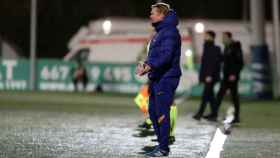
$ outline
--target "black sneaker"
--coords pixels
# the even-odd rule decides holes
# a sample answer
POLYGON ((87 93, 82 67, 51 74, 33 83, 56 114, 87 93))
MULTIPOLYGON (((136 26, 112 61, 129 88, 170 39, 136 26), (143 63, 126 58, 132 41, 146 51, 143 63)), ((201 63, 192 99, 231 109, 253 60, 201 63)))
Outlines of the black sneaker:
POLYGON ((194 115, 192 118, 198 121, 200 121, 201 117, 200 115, 194 115))
POLYGON ((151 129, 151 127, 152 125, 145 122, 141 123, 143 124, 138 125, 139 128, 151 129))
POLYGON ((215 116, 205 116, 204 118, 209 121, 213 122, 217 122, 217 117, 215 116))
POLYGON ((156 146, 145 146, 141 149, 145 152, 143 153, 142 154, 152 153, 151 152, 153 151, 157 148, 159 148, 159 145, 154 145, 156 146))
POLYGON ((169 152, 167 151, 162 150, 159 148, 154 148, 156 149, 151 152, 146 154, 145 156, 148 157, 164 157, 169 155, 169 152))
POLYGON ((169 136, 169 145, 175 144, 173 143, 176 141, 175 136, 169 136))
POLYGON ((203 118, 206 119, 211 118, 216 116, 212 114, 207 114, 209 115, 204 115, 203 118))

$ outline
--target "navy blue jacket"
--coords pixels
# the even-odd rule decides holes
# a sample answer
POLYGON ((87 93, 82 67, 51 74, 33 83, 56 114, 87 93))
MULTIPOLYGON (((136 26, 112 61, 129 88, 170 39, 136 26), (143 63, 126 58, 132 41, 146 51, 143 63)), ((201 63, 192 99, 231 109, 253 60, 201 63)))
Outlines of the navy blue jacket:
POLYGON ((155 35, 151 41, 149 49, 149 53, 146 61, 144 62, 151 67, 151 71, 147 74, 150 80, 159 80, 163 78, 180 78, 181 74, 180 64, 181 48, 181 37, 177 28, 178 23, 178 19, 175 11, 171 10, 165 17, 162 21, 158 23, 154 23, 153 25, 156 31, 155 35))

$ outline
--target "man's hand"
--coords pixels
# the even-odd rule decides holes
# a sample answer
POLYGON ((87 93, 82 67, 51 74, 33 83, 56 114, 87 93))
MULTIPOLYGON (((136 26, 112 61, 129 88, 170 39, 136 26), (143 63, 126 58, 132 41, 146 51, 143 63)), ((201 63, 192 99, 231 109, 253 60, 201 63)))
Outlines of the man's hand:
POLYGON ((142 73, 143 71, 143 62, 139 62, 136 68, 136 74, 138 75, 142 73))
POLYGON ((236 80, 236 76, 234 75, 230 75, 229 77, 229 81, 233 81, 232 82, 236 80))
POLYGON ((142 62, 140 62, 137 67, 136 72, 137 75, 142 76, 144 75, 151 70, 151 67, 148 65, 142 62))
POLYGON ((211 83, 212 81, 212 77, 211 76, 207 76, 205 80, 207 84, 208 83, 211 83))

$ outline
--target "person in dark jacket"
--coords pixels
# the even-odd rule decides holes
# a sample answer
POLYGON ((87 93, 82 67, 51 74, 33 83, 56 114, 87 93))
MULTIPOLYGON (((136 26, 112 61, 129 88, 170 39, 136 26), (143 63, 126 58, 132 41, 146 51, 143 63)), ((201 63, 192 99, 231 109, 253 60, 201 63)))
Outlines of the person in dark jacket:
POLYGON ((148 56, 146 60, 143 65, 139 68, 137 72, 141 76, 148 73, 149 83, 149 114, 153 124, 153 126, 159 142, 159 146, 158 146, 151 152, 145 155, 151 157, 156 157, 167 156, 170 150, 168 141, 170 129, 170 106, 172 105, 176 89, 179 83, 181 75, 180 63, 181 49, 181 37, 177 28, 178 23, 178 19, 176 14, 174 10, 170 9, 169 5, 165 3, 157 3, 151 7, 151 13, 150 17, 152 24, 156 31, 156 33, 153 37, 150 44, 148 56))
POLYGON ((78 86, 79 82, 82 83, 83 89, 83 90, 87 90, 86 89, 88 82, 88 77, 86 69, 80 60, 79 62, 78 60, 78 65, 73 72, 73 81, 72 79, 74 86, 74 90, 77 91, 79 90, 78 86))
POLYGON ((211 121, 217 121, 214 119, 212 120, 212 115, 214 114, 216 103, 216 101, 214 93, 214 87, 216 83, 220 80, 220 73, 221 69, 222 55, 221 50, 219 46, 215 45, 215 33, 212 31, 207 31, 205 34, 205 39, 201 61, 201 66, 199 74, 199 81, 204 85, 204 89, 202 97, 202 101, 200 105, 200 107, 198 111, 193 117, 194 119, 199 120, 201 119, 205 110, 207 103, 210 103, 211 111, 210 115, 205 116, 203 116, 211 121))
POLYGON ((234 41, 230 32, 224 32, 223 35, 223 42, 225 46, 224 52, 223 69, 223 78, 219 91, 217 95, 217 103, 215 111, 215 117, 218 117, 218 111, 221 104, 222 100, 228 89, 229 89, 231 94, 233 103, 235 108, 234 119, 231 123, 239 123, 240 121, 240 105, 238 89, 238 82, 240 78, 240 73, 243 67, 244 63, 243 59, 243 55, 241 47, 241 43, 238 41, 234 41))

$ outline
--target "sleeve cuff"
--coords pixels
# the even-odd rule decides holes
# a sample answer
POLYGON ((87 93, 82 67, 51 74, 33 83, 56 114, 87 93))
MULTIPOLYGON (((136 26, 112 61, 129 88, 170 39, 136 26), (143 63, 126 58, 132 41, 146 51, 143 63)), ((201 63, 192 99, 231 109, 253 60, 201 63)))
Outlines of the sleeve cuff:
POLYGON ((145 61, 145 64, 149 65, 151 68, 152 69, 154 69, 154 65, 150 62, 149 61, 145 61))

